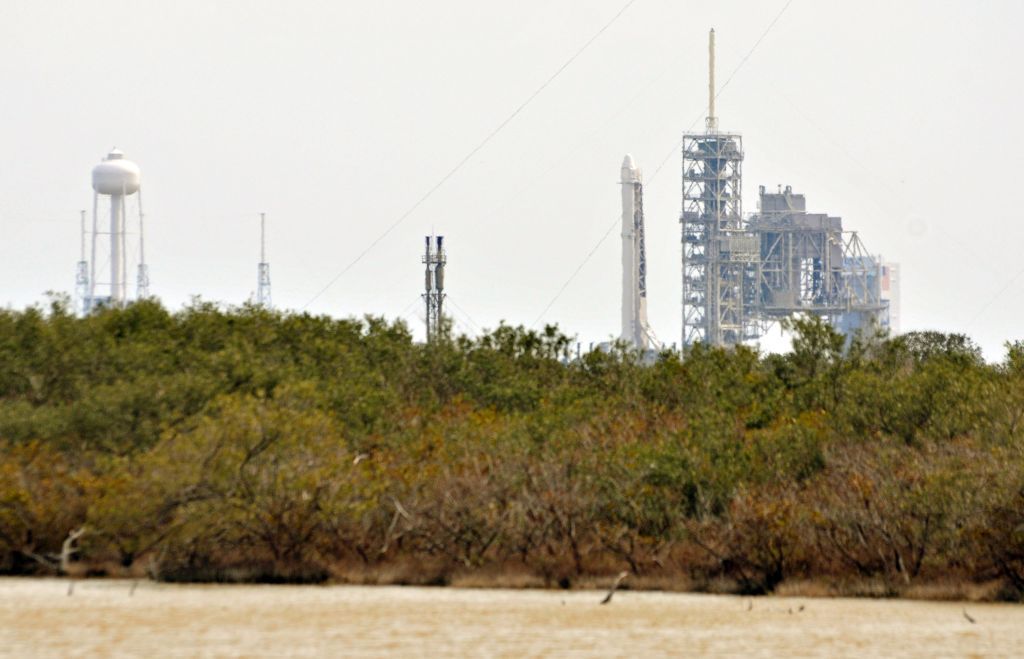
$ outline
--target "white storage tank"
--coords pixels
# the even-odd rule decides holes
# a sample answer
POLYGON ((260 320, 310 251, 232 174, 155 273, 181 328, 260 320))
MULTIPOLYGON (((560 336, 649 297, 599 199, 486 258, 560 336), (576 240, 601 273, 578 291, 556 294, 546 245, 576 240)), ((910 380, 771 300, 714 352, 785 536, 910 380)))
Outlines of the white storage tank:
POLYGON ((124 154, 115 148, 108 154, 104 160, 92 169, 92 185, 95 192, 105 195, 131 195, 138 191, 140 184, 140 170, 137 164, 124 158, 124 154))

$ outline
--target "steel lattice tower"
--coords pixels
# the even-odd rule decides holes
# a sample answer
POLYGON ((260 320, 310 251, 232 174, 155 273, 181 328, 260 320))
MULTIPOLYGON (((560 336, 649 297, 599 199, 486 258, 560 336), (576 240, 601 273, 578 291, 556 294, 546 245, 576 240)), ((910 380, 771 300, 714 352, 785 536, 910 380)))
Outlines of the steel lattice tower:
POLYGON ((426 337, 428 343, 440 337, 444 331, 443 322, 443 303, 446 296, 444 292, 444 273, 446 261, 446 256, 443 246, 443 236, 436 236, 436 251, 432 250, 431 237, 425 236, 425 253, 421 260, 425 267, 425 291, 423 297, 425 308, 426 337))

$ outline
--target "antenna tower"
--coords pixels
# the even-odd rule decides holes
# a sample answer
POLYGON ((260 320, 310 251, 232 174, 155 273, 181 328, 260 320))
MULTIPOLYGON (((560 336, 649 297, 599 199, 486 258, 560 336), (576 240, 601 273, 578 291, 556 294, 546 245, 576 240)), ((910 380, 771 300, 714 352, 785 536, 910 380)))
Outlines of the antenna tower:
POLYGON ((258 277, 257 304, 268 308, 272 308, 270 266, 266 259, 265 240, 265 213, 260 213, 261 233, 261 251, 260 262, 258 265, 258 277))
POLYGON ((443 335, 443 303, 446 296, 444 292, 444 269, 446 262, 446 256, 443 246, 443 236, 436 236, 436 249, 432 251, 431 236, 425 236, 425 254, 422 258, 422 262, 425 266, 425 292, 423 296, 426 312, 426 335, 428 344, 443 335))

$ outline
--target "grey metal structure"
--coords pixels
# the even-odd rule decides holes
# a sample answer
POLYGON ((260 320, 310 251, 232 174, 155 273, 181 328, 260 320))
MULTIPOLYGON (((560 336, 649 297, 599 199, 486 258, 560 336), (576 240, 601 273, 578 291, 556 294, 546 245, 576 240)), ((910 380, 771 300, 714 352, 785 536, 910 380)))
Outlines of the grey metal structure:
POLYGON ((688 134, 683 137, 683 206, 681 220, 683 227, 683 342, 688 345, 698 341, 717 345, 735 343, 747 338, 748 319, 745 314, 744 291, 749 286, 750 264, 756 259, 757 245, 744 227, 741 198, 743 149, 741 135, 716 133, 688 134))
POLYGON ((856 232, 844 232, 841 218, 807 212, 805 197, 780 186, 778 193, 768 193, 761 186, 758 213, 745 218, 742 209, 742 183, 743 143, 740 134, 720 132, 714 112, 714 29, 709 38, 709 112, 704 133, 686 133, 683 138, 682 175, 682 340, 684 350, 698 342, 714 346, 732 345, 762 336, 773 323, 800 312, 823 316, 848 334, 878 321, 887 309, 880 292, 881 259, 868 253, 856 232))
POLYGON ((805 196, 794 193, 788 185, 771 194, 761 185, 758 213, 747 219, 746 228, 759 243, 759 257, 756 265, 757 285, 750 298, 752 311, 760 321, 759 336, 773 322, 798 313, 809 313, 824 317, 848 334, 879 321, 888 307, 881 297, 880 283, 881 261, 877 256, 870 254, 856 232, 844 231, 841 218, 807 212, 805 196))
POLYGON ((427 343, 433 341, 440 337, 443 330, 443 303, 446 296, 444 292, 444 272, 446 261, 446 256, 443 246, 443 236, 436 236, 436 249, 432 249, 431 236, 425 236, 425 254, 422 258, 422 262, 425 266, 425 292, 422 297, 425 303, 426 316, 425 317, 427 343))

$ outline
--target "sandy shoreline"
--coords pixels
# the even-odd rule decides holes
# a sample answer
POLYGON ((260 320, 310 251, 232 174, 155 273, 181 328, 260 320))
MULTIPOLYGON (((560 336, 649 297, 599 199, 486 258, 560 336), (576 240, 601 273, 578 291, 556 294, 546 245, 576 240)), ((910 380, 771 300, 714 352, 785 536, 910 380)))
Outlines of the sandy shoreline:
POLYGON ((481 655, 493 656, 687 654, 903 655, 1019 655, 1024 653, 1024 607, 1019 605, 860 599, 766 598, 629 591, 619 592, 609 606, 600 606, 600 591, 510 590, 368 586, 175 585, 125 580, 89 580, 77 582, 70 597, 67 579, 0 579, 0 654, 7 656, 273 656, 481 655))

